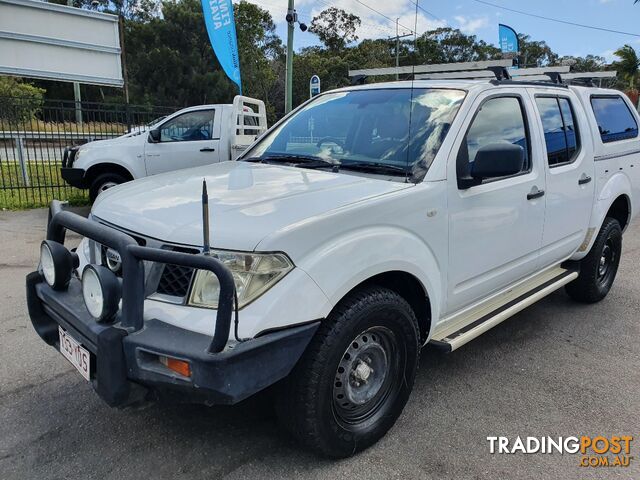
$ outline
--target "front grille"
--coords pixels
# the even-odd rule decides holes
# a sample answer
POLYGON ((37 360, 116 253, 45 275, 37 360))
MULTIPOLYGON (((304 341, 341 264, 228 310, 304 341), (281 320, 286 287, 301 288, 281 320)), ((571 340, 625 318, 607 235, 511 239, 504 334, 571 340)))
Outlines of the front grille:
MULTIPOLYGON (((170 264, 166 264, 163 269, 156 292, 162 294, 183 298, 187 296, 194 273, 194 269, 187 267, 170 264)), ((184 253, 197 254, 198 250, 176 247, 171 250, 184 253)))
POLYGON ((192 268, 169 264, 165 264, 157 289, 157 293, 178 297, 185 297, 188 293, 192 277, 194 272, 192 268))

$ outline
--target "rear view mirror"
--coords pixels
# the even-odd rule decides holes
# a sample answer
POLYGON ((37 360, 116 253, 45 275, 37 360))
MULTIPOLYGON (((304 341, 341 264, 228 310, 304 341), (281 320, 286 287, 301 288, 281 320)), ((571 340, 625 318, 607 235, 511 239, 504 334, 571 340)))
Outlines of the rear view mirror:
POLYGON ((156 143, 160 142, 161 136, 161 134, 160 129, 153 129, 149 131, 148 139, 150 143, 156 143))
POLYGON ((488 144, 479 149, 471 166, 470 176, 474 179, 479 180, 490 178, 496 178, 509 176, 518 174, 523 170, 525 157, 523 147, 519 145, 507 143, 488 144))

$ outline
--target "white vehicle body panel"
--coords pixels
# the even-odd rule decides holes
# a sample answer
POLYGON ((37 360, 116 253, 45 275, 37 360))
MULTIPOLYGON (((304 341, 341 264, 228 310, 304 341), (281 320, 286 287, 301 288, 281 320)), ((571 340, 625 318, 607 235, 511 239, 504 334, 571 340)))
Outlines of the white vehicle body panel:
MULTIPOLYGON (((495 86, 485 82, 415 81, 415 86, 436 86, 465 89, 468 94, 424 180, 414 185, 377 175, 329 171, 242 162, 228 162, 156 176, 111 189, 100 196, 93 209, 92 216, 115 227, 172 244, 198 246, 202 243, 200 188, 203 178, 208 183, 212 248, 244 251, 285 252, 296 267, 261 297, 240 310, 240 337, 251 337, 265 331, 325 318, 350 290, 378 274, 401 272, 413 276, 423 288, 431 313, 430 331, 462 312, 487 304, 534 276, 569 259, 579 259, 586 254, 612 202, 622 194, 630 199, 631 217, 638 211, 640 194, 640 139, 602 144, 588 98, 593 89, 522 86, 495 86), (456 184, 456 152, 481 102, 494 95, 520 95, 525 109, 532 148, 531 171, 462 190, 456 184), (573 163, 553 168, 548 167, 544 133, 534 97, 540 93, 568 97, 574 108, 582 145, 573 163), (531 201, 526 195, 535 187, 547 194, 531 201), (577 181, 585 174, 594 180, 581 186, 577 181)), ((214 331, 215 310, 176 305, 148 299, 144 316, 203 333, 214 331)), ((407 83, 389 83, 384 88, 407 88, 407 83)), ((349 88, 383 88, 373 85, 349 88)))
POLYGON ((203 105, 182 109, 168 116, 155 124, 152 128, 160 128, 178 117, 193 112, 214 111, 214 124, 210 140, 152 142, 149 137, 148 128, 144 129, 137 128, 134 132, 112 139, 90 142, 81 146, 73 163, 73 167, 89 172, 94 167, 109 164, 117 165, 127 170, 134 179, 180 169, 205 165, 236 159, 267 127, 264 102, 246 97, 236 96, 233 105, 203 105), (237 122, 244 122, 245 117, 254 117, 256 124, 256 128, 240 128, 237 122))

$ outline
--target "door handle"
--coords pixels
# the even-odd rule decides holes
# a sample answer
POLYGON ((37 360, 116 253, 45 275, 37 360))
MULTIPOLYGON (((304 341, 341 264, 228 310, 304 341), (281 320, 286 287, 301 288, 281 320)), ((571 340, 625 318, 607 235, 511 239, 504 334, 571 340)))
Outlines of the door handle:
POLYGON ((201 152, 215 152, 215 148, 207 147, 205 147, 200 149, 201 152))
POLYGON ((583 174, 583 176, 578 180, 578 184, 581 185, 583 185, 589 183, 592 179, 591 177, 583 174))
POLYGON ((544 196, 545 192, 544 190, 541 190, 534 186, 531 191, 527 195, 527 200, 532 200, 544 196))

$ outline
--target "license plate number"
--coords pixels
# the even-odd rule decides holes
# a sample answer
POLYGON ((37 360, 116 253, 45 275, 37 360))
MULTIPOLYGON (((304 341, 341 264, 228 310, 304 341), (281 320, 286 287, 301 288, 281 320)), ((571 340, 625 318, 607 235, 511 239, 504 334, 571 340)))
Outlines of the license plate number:
POLYGON ((90 352, 84 348, 64 330, 60 326, 59 328, 60 351, 64 357, 68 359, 88 382, 90 379, 90 352))

